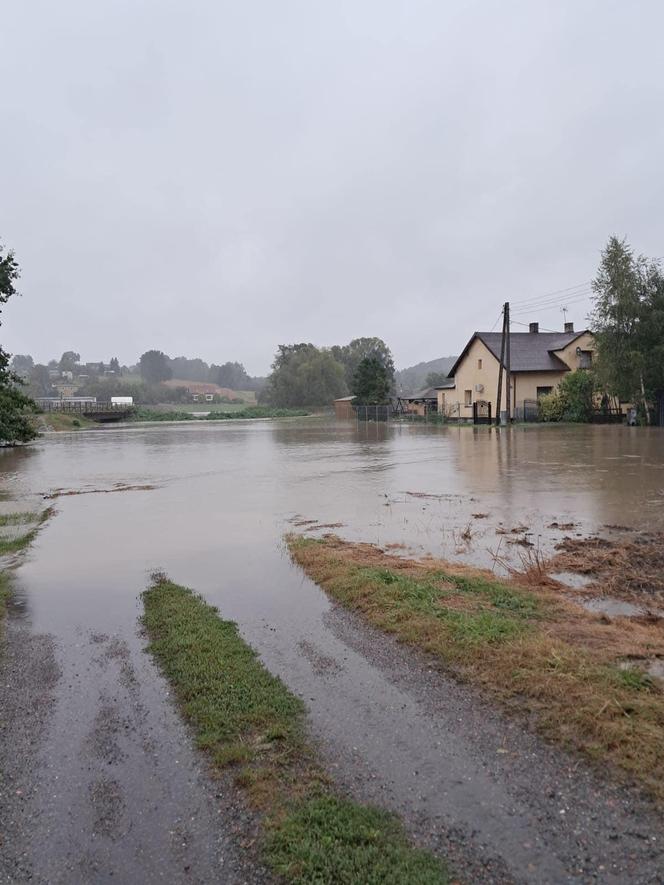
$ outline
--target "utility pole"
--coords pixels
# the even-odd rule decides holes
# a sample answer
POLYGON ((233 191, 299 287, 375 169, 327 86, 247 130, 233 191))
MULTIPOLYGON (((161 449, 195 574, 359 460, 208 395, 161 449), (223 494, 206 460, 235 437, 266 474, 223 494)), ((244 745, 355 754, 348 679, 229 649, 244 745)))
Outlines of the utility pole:
POLYGON ((506 328, 506 323, 507 313, 509 306, 506 302, 503 308, 503 322, 501 344, 501 349, 499 369, 496 410, 495 420, 496 426, 500 426, 500 415, 502 400, 502 388, 504 365, 505 356, 506 328))
POLYGON ((506 369, 506 399, 507 423, 510 424, 512 415, 511 390, 511 366, 510 343, 510 305, 507 301, 504 306, 505 316, 506 342, 506 351, 505 355, 506 369))

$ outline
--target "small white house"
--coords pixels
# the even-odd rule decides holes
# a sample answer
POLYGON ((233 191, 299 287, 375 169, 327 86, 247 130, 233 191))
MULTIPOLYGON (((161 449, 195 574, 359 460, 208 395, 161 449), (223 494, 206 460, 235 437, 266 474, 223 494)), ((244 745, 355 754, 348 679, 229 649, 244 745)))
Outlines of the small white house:
POLYGON ((111 404, 116 405, 130 406, 133 405, 133 396, 111 396, 111 404))

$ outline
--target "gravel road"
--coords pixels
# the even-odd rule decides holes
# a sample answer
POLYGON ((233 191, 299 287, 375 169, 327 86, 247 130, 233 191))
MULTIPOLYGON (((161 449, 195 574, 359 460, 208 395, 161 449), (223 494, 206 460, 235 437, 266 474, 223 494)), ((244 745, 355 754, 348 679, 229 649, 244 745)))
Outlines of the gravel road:
POLYGON ((74 641, 33 634, 19 612, 13 611, 6 624, 4 658, 0 659, 0 835, 0 881, 11 883, 197 883, 262 883, 271 880, 258 864, 251 846, 255 823, 230 783, 211 778, 169 699, 168 688, 141 647, 140 637, 135 636, 132 649, 124 637, 80 631, 74 641))

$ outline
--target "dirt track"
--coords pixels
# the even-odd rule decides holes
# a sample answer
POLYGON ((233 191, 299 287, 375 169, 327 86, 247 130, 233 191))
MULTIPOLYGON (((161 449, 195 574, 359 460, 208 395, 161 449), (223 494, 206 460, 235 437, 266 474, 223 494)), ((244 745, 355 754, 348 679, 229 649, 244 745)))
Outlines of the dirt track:
POLYGON ((0 881, 51 883, 123 882, 254 883, 270 881, 251 852, 241 846, 251 834, 253 822, 231 784, 211 780, 169 700, 167 689, 146 655, 136 658, 123 638, 97 633, 80 633, 77 641, 67 647, 48 636, 31 634, 28 626, 9 614, 0 693, 0 760, 3 779, 0 800, 0 881))

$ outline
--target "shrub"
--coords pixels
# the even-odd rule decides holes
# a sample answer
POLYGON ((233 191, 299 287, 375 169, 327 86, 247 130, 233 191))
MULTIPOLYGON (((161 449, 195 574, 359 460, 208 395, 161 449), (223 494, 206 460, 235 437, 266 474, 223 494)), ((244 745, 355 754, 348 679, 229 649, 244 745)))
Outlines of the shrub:
POLYGON ((539 417, 541 421, 550 422, 560 421, 579 422, 590 422, 594 406, 594 398, 597 391, 597 383, 593 373, 586 370, 577 370, 568 373, 564 376, 557 389, 553 393, 540 397, 538 401, 539 417))

